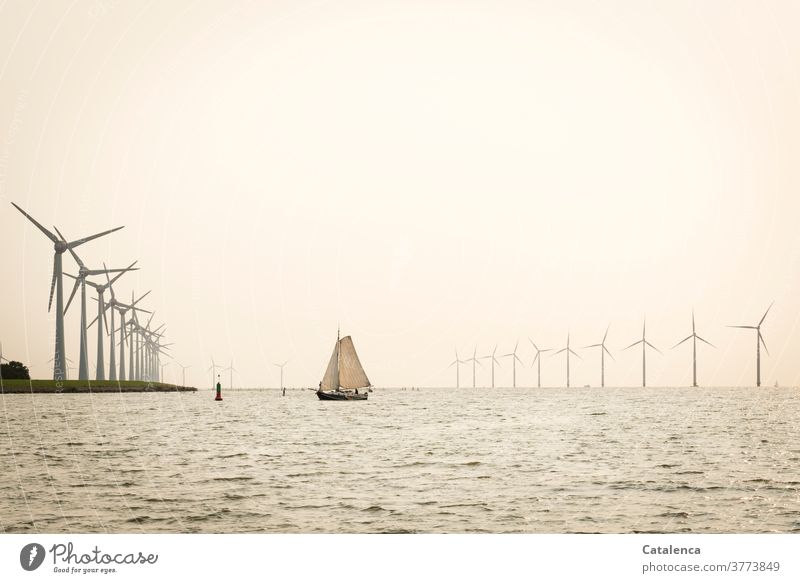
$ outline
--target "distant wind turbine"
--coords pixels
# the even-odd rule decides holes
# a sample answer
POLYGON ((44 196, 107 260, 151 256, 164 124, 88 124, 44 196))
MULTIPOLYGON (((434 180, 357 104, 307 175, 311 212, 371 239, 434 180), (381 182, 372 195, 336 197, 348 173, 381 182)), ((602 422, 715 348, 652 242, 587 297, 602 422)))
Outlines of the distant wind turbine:
POLYGON ((541 389, 541 354, 545 352, 551 351, 554 349, 540 349, 529 336, 529 340, 533 347, 536 352, 531 365, 537 364, 537 387, 541 389))
POLYGON ((595 348, 599 347, 601 355, 601 387, 604 387, 604 357, 607 353, 614 361, 614 358, 610 351, 606 348, 605 344, 610 326, 609 324, 601 342, 597 344, 586 346, 585 349, 591 348, 595 348))
POLYGON ((224 368, 220 365, 216 365, 212 355, 211 359, 211 363, 212 363, 211 367, 207 370, 212 372, 212 387, 213 389, 215 385, 215 381, 218 379, 219 375, 215 374, 217 369, 222 369, 224 368))
POLYGON ((477 350, 477 344, 474 349, 473 356, 464 362, 472 362, 472 371, 473 389, 476 388, 476 364, 482 366, 479 360, 476 356, 477 350))
POLYGON ((457 350, 455 350, 455 360, 447 367, 448 369, 454 366, 456 367, 456 381, 457 379, 456 388, 459 389, 460 387, 460 364, 468 362, 468 360, 462 360, 459 358, 457 350))
POLYGON ((230 384, 229 388, 233 388, 233 380, 232 382, 234 372, 238 373, 239 371, 233 367, 233 361, 231 360, 230 366, 222 370, 225 371, 229 371, 230 373, 230 384))
POLYGON ((182 370, 182 386, 184 387, 186 386, 185 379, 185 375, 186 369, 187 369, 191 367, 191 365, 183 365, 179 362, 175 361, 182 370))
POLYGON ((692 310, 692 334, 679 342, 671 348, 674 349, 691 338, 693 342, 693 387, 698 387, 697 380, 697 339, 707 344, 712 347, 716 348, 715 346, 706 340, 700 337, 696 333, 694 309, 692 310))
POLYGON ((774 303, 774 301, 768 308, 759 322, 757 326, 747 326, 743 325, 735 326, 728 326, 734 328, 751 329, 757 331, 757 348, 756 352, 757 370, 757 374, 756 378, 757 382, 757 387, 761 387, 761 355, 760 350, 762 343, 765 351, 769 354, 766 344, 762 335, 760 329, 774 303))
POLYGON ((569 388, 570 386, 570 354, 574 355, 581 359, 583 358, 575 352, 570 348, 570 336, 568 332, 567 342, 566 347, 557 351, 551 356, 555 356, 563 352, 566 352, 566 387, 569 388))
POLYGON ((646 339, 646 319, 643 324, 643 329, 642 338, 628 346, 622 350, 626 350, 635 346, 642 343, 642 387, 646 387, 646 349, 648 346, 656 351, 660 354, 664 354, 647 340, 646 339))
POLYGON ((289 359, 281 364, 274 363, 276 364, 273 365, 280 368, 280 388, 283 389, 284 381, 284 368, 289 361, 289 359))
POLYGON ((512 357, 512 380, 513 378, 512 387, 516 389, 516 363, 518 360, 521 364, 522 362, 517 355, 517 351, 519 343, 519 339, 515 345, 514 350, 510 353, 504 355, 501 357, 512 357))
POLYGON ((495 363, 499 366, 501 365, 495 356, 497 348, 497 344, 494 348, 493 352, 489 355, 483 356, 479 358, 484 359, 491 359, 491 380, 492 378, 491 387, 494 388, 495 386, 495 363))

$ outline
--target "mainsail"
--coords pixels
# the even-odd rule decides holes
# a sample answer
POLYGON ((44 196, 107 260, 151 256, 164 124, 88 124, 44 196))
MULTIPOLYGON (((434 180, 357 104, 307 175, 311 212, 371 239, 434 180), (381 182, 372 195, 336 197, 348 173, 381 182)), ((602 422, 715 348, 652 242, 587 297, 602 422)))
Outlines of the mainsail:
POLYGON ((346 389, 353 389, 364 388, 372 386, 361 364, 350 336, 346 336, 339 341, 339 385, 346 389))
POLYGON ((332 390, 337 390, 339 387, 339 342, 338 338, 336 343, 325 373, 321 383, 321 389, 329 391, 332 390))

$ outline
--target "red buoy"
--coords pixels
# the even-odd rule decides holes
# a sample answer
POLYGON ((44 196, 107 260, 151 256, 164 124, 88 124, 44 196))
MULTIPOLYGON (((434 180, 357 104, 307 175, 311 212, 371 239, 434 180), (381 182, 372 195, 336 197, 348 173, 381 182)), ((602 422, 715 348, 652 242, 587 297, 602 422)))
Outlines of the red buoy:
POLYGON ((216 394, 215 401, 221 401, 223 400, 221 394, 221 385, 219 381, 216 386, 216 394))

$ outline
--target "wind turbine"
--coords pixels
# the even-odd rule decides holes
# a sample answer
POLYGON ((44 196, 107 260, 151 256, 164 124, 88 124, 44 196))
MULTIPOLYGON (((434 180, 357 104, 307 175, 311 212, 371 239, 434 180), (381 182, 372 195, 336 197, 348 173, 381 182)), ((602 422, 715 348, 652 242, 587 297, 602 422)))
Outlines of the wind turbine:
POLYGON ((510 353, 501 356, 504 357, 512 357, 512 372, 513 370, 512 378, 513 380, 512 387, 516 389, 516 362, 518 361, 522 363, 521 359, 516 355, 519 343, 519 339, 515 345, 514 350, 510 353))
POLYGON ((664 354, 648 341, 646 339, 646 319, 643 323, 643 329, 642 338, 623 349, 626 350, 642 343, 642 387, 646 387, 646 349, 648 346, 656 351, 660 354, 664 354))
POLYGON ((53 270, 48 307, 49 312, 52 306, 54 291, 56 296, 56 325, 53 376, 54 380, 62 380, 66 379, 65 357, 64 320, 62 254, 87 242, 106 235, 123 228, 122 226, 83 238, 68 242, 62 237, 57 236, 39 223, 12 201, 11 204, 27 218, 43 233, 51 240, 54 246, 54 253, 53 270))
POLYGON ((499 366, 501 365, 495 356, 497 348, 497 344, 493 351, 490 355, 479 357, 482 359, 491 359, 491 387, 494 388, 495 386, 495 363, 499 366))
POLYGON ((476 388, 476 364, 482 366, 482 365, 476 357, 477 349, 477 345, 476 345, 473 353, 473 357, 470 358, 463 362, 472 362, 473 364, 472 369, 473 389, 476 388))
POLYGON ((579 355, 570 348, 570 336, 568 332, 567 342, 566 347, 557 351, 551 356, 555 356, 563 352, 566 352, 566 387, 570 389, 570 353, 582 359, 579 355))
POLYGON ((531 366, 538 363, 537 370, 537 387, 541 389, 541 353, 547 352, 553 349, 539 349, 537 345, 533 341, 529 336, 529 340, 533 347, 536 352, 532 362, 531 366))
POLYGON ((191 365, 183 365, 177 361, 174 361, 181 367, 182 371, 182 386, 184 387, 186 386, 185 381, 185 370, 191 367, 191 365))
MULTIPOLYGON (((87 332, 86 317, 86 278, 91 275, 101 275, 107 272, 113 272, 117 273, 126 271, 126 269, 114 269, 110 270, 88 269, 72 248, 68 249, 79 267, 79 271, 77 276, 67 275, 75 280, 71 294, 63 313, 66 313, 79 287, 81 288, 80 341, 79 372, 79 380, 88 380, 88 356, 86 332, 87 332)), ((101 367, 102 363, 98 362, 99 380, 103 380, 104 374, 101 367)), ((102 342, 100 342, 98 350, 98 356, 102 357, 102 342)), ((66 240, 60 231, 56 227, 56 231, 62 240, 66 240)), ((98 338, 102 339, 102 335, 98 331, 98 338)))
POLYGON ((694 310, 692 310, 692 334, 679 342, 671 348, 674 349, 691 338, 693 341, 693 382, 692 387, 698 387, 697 380, 697 339, 707 344, 712 347, 716 348, 714 345, 696 334, 695 319, 694 310))
POLYGON ((605 343, 610 328, 609 324, 601 342, 602 343, 587 346, 585 349, 598 347, 601 348, 601 387, 604 387, 604 357, 607 353, 614 361, 614 358, 610 351, 606 348, 605 343))
POLYGON ((457 350, 455 352, 455 359, 447 368, 449 369, 455 365, 456 369, 456 380, 457 378, 456 388, 459 389, 460 387, 460 364, 468 362, 468 360, 462 360, 459 358, 457 350))
MULTIPOLYGON (((111 316, 111 326, 110 333, 105 314, 106 310, 106 304, 104 298, 105 291, 126 272, 138 269, 133 267, 138 261, 134 261, 129 267, 121 271, 112 279, 109 278, 109 271, 103 263, 107 283, 103 284, 98 284, 87 279, 86 278, 85 283, 93 287, 96 291, 98 295, 98 316, 87 326, 90 327, 101 318, 106 329, 106 333, 110 335, 110 363, 109 380, 116 380, 115 326, 115 315, 113 309, 111 316)), ((96 380, 105 380, 105 373, 103 343, 102 327, 98 323, 97 332, 97 357, 96 380)))
POLYGON ((769 354, 766 344, 761 333, 760 329, 774 303, 774 301, 768 308, 759 322, 757 326, 746 326, 742 325, 738 326, 728 326, 734 328, 751 329, 757 331, 757 348, 756 353, 757 359, 757 374, 756 378, 757 382, 757 387, 761 387, 761 355, 760 350, 762 343, 765 351, 769 354))
MULTIPOLYGON (((119 346, 119 374, 117 378, 113 371, 114 367, 112 363, 111 370, 110 380, 115 380, 126 381, 125 355, 125 343, 128 335, 126 319, 126 314, 130 309, 135 314, 136 310, 150 314, 150 312, 134 306, 151 292, 149 291, 134 302, 132 294, 132 304, 125 304, 117 300, 114 293, 113 286, 109 285, 109 290, 111 293, 111 299, 106 303, 106 308, 112 310, 112 330, 114 327, 114 311, 120 312, 121 324, 119 328, 121 332, 119 346)), ((133 352, 130 352, 131 356, 131 366, 128 372, 133 377, 133 352)), ((111 342, 111 349, 112 353, 116 348, 114 341, 114 336, 112 333, 111 342)))
POLYGON ((229 371, 230 373, 230 383, 229 388, 233 389, 233 383, 232 381, 234 372, 238 373, 239 371, 233 367, 233 362, 231 359, 231 363, 230 366, 222 370, 225 371, 229 371))
POLYGON ((280 369, 280 384, 282 390, 283 388, 283 377, 284 369, 285 365, 289 362, 288 360, 280 364, 275 363, 274 366, 279 367, 280 369))
POLYGON ((212 388, 214 388, 214 384, 218 376, 216 373, 216 369, 223 369, 223 367, 219 365, 216 365, 212 355, 211 360, 212 366, 207 369, 207 372, 210 371, 212 372, 212 388))

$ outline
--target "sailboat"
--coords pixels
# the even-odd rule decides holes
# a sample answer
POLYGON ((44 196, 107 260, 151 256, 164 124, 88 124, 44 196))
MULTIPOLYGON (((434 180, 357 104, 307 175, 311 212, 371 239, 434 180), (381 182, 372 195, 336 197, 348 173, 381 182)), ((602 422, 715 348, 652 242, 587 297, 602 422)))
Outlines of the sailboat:
POLYGON ((361 364, 350 335, 340 339, 337 331, 337 340, 323 379, 320 383, 317 395, 320 400, 348 401, 353 400, 367 400, 371 385, 361 364))

